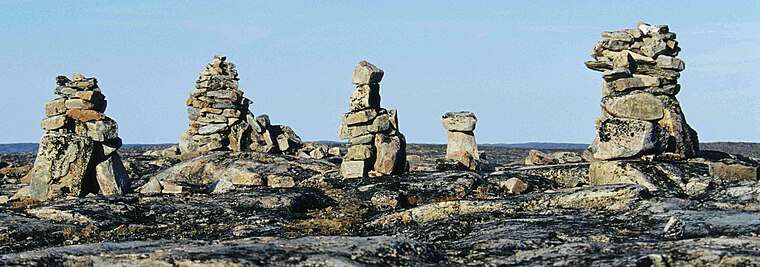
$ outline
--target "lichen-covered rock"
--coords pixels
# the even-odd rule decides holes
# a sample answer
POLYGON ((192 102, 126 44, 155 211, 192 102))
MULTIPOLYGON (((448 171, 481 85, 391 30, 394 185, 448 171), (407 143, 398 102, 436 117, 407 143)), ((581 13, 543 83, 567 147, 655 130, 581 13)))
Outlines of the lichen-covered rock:
POLYGON ((30 197, 39 200, 45 200, 65 196, 83 196, 91 192, 94 180, 86 180, 94 145, 91 139, 71 134, 47 134, 42 136, 36 160, 31 172, 30 197))

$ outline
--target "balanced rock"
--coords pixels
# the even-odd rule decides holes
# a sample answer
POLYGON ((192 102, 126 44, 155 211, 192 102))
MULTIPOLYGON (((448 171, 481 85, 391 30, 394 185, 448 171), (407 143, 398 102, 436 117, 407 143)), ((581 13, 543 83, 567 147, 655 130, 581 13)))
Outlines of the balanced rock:
POLYGON ((71 196, 80 197, 91 193, 109 195, 120 195, 129 191, 130 183, 126 169, 117 152, 123 143, 118 135, 118 124, 104 114, 106 103, 105 97, 98 86, 96 78, 87 78, 76 72, 71 79, 64 76, 56 77, 57 88, 53 91, 61 97, 44 104, 45 112, 48 117, 42 121, 42 128, 48 131, 41 139, 37 156, 32 170, 29 174, 30 186, 26 190, 31 198, 44 201, 50 199, 71 196))
POLYGON ((603 72, 604 83, 601 104, 605 118, 597 119, 597 136, 587 152, 594 160, 609 160, 633 158, 647 155, 667 159, 686 159, 696 156, 699 149, 697 133, 687 124, 676 96, 681 88, 677 81, 685 67, 684 61, 677 58, 680 51, 675 33, 670 32, 667 25, 651 25, 644 23, 639 23, 636 28, 618 31, 601 33, 603 39, 595 45, 590 55, 596 60, 587 62, 586 66, 593 70, 603 72))
POLYGON ((357 85, 349 100, 349 112, 342 115, 342 123, 338 130, 338 136, 342 139, 348 139, 348 150, 341 165, 341 177, 346 178, 356 178, 372 176, 395 175, 408 171, 408 165, 406 161, 406 143, 404 135, 398 131, 397 111, 393 109, 389 110, 383 109, 380 104, 379 84, 384 74, 382 70, 366 61, 360 61, 354 69, 352 76, 352 82, 357 85))
MULTIPOLYGON (((477 144, 473 132, 476 126, 477 119, 474 113, 467 111, 459 112, 447 112, 442 116, 441 121, 444 128, 448 130, 448 141, 446 153, 446 158, 453 160, 459 163, 459 169, 476 170, 479 164, 480 158, 478 151, 477 144)), ((441 166, 436 169, 449 169, 450 167, 441 166)), ((443 164, 447 164, 446 161, 439 161, 443 164)))

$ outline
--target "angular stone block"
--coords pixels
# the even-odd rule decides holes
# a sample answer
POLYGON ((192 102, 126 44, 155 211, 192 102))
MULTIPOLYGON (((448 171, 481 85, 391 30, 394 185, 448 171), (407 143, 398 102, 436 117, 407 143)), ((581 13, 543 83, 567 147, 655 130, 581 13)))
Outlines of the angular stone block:
POLYGON ((44 119, 41 122, 41 126, 44 130, 49 131, 58 130, 56 129, 64 128, 69 121, 68 117, 64 115, 58 115, 56 116, 44 119))
POLYGON ((100 142, 104 142, 113 139, 118 138, 118 126, 116 122, 109 117, 105 117, 104 119, 98 121, 82 122, 75 121, 75 127, 74 131, 77 135, 90 138, 94 141, 100 142))
POLYGON ((52 117, 58 115, 64 114, 66 111, 65 103, 65 99, 63 98, 59 98, 52 101, 45 103, 44 107, 45 111, 47 117, 52 117))
POLYGON ((478 166, 479 156, 477 145, 473 132, 468 132, 448 131, 448 141, 446 153, 446 158, 452 159, 458 161, 467 168, 471 170, 476 170, 478 166))
POLYGON ((655 96, 651 94, 643 92, 634 93, 618 96, 608 96, 602 98, 601 104, 605 111, 616 117, 652 121, 660 120, 663 116, 663 103, 655 96))
POLYGON ((360 61, 355 67, 352 74, 352 84, 363 85, 377 83, 381 81, 384 74, 383 70, 370 63, 366 61, 360 61))
POLYGON ((375 151, 372 145, 366 144, 361 144, 357 145, 352 145, 348 147, 347 153, 345 157, 346 160, 364 160, 371 159, 375 157, 375 151))
POLYGON ((30 196, 35 199, 44 201, 50 199, 65 196, 81 196, 87 192, 83 190, 84 180, 87 173, 93 151, 94 144, 90 139, 71 134, 45 134, 41 138, 36 160, 31 171, 30 192, 30 196))
POLYGON ((350 111, 357 111, 365 109, 379 109, 380 107, 381 98, 379 93, 379 89, 380 89, 378 84, 372 84, 368 85, 362 85, 356 88, 350 97, 350 101, 349 108, 350 111))
POLYGON ((401 134, 392 135, 384 134, 375 134, 375 144, 376 153, 374 167, 375 172, 381 175, 396 175, 404 173, 407 167, 406 154, 406 144, 405 137, 401 134))
POLYGON ((377 117, 378 113, 377 109, 366 109, 364 110, 356 111, 343 114, 343 118, 342 120, 343 124, 348 126, 360 124, 369 123, 377 117))

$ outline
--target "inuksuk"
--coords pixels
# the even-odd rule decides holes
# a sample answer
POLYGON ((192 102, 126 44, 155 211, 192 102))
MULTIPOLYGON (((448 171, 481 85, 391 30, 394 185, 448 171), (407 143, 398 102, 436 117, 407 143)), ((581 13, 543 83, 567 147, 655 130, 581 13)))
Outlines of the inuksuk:
POLYGON ((339 128, 338 134, 341 139, 348 139, 348 150, 341 165, 341 176, 345 178, 354 178, 400 174, 408 171, 408 165, 406 159, 406 143, 404 135, 398 129, 397 111, 393 109, 387 110, 380 107, 380 83, 384 74, 383 70, 366 61, 360 61, 353 70, 352 81, 357 86, 350 97, 349 112, 342 115, 342 124, 339 128))
POLYGON ((442 126, 448 131, 448 141, 446 153, 446 158, 441 160, 436 160, 436 168, 439 170, 453 170, 457 169, 474 170, 478 170, 480 158, 478 151, 477 144, 473 132, 476 126, 477 118, 474 113, 467 111, 459 112, 448 112, 443 115, 441 119, 442 126))
POLYGON ((676 96, 681 90, 677 80, 685 67, 684 62, 676 57, 680 50, 675 32, 670 32, 667 25, 651 25, 644 23, 639 23, 636 28, 610 32, 602 32, 602 39, 593 48, 591 55, 595 60, 584 63, 589 68, 603 73, 604 84, 601 104, 603 117, 596 120, 596 137, 584 156, 590 160, 610 160, 636 158, 640 157, 678 160, 694 157, 698 150, 698 141, 697 134, 687 123, 676 96))
POLYGON ((86 78, 78 73, 74 73, 71 79, 65 76, 56 77, 57 86, 54 93, 60 97, 45 104, 44 107, 47 118, 41 121, 41 127, 48 132, 42 136, 34 165, 29 174, 30 184, 26 192, 29 197, 42 201, 55 198, 72 196, 77 197, 100 193, 104 195, 120 195, 129 190, 130 182, 125 168, 117 152, 123 143, 118 134, 118 124, 104 114, 107 102, 95 78, 86 78))
POLYGON ((214 56, 212 63, 207 65, 205 70, 201 71, 195 86, 197 90, 187 99, 186 103, 190 121, 189 128, 181 137, 179 146, 180 154, 187 158, 209 151, 253 151, 275 153, 286 153, 293 154, 300 148, 302 141, 290 127, 281 125, 272 125, 268 116, 264 114, 256 117, 248 110, 252 101, 243 96, 243 92, 239 89, 238 74, 234 64, 226 61, 226 56, 214 56))

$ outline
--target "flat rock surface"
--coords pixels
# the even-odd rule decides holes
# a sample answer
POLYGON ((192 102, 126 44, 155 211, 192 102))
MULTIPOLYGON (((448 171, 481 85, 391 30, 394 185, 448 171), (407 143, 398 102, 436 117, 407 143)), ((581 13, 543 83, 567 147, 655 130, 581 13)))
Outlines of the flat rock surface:
MULTIPOLYGON (((125 166, 137 186, 145 185, 151 178, 162 176, 169 181, 184 181, 195 189, 179 194, 141 194, 134 192, 118 197, 91 196, 44 202, 16 201, 0 202, 0 265, 35 265, 58 266, 122 265, 131 266, 192 265, 355 266, 368 265, 435 266, 443 265, 670 266, 750 266, 760 264, 760 184, 756 177, 738 179, 711 177, 703 159, 691 161, 682 168, 661 167, 640 169, 676 185, 680 180, 690 193, 673 193, 668 187, 653 191, 639 184, 588 185, 588 163, 534 166, 522 165, 529 150, 482 146, 489 169, 481 172, 458 171, 434 172, 435 159, 445 156, 445 145, 409 144, 408 156, 413 172, 404 175, 359 179, 341 179, 335 175, 338 165, 332 160, 308 160, 277 156, 252 157, 234 153, 182 162, 156 156, 143 155, 144 150, 124 150, 125 166), (218 170, 197 173, 200 177, 183 179, 176 166, 214 166, 219 169, 243 165, 251 172, 269 175, 299 177, 290 188, 275 188, 265 185, 234 185, 226 192, 210 193, 204 189, 218 170), (505 181, 518 179, 528 187, 518 194, 504 188, 505 181)), ((21 186, 20 177, 5 177, 0 184, 0 197, 11 197, 21 186)), ((3 156, 5 161, 20 165, 30 164, 28 156, 3 156)), ((721 159, 721 161, 754 164, 752 158, 721 159)))

